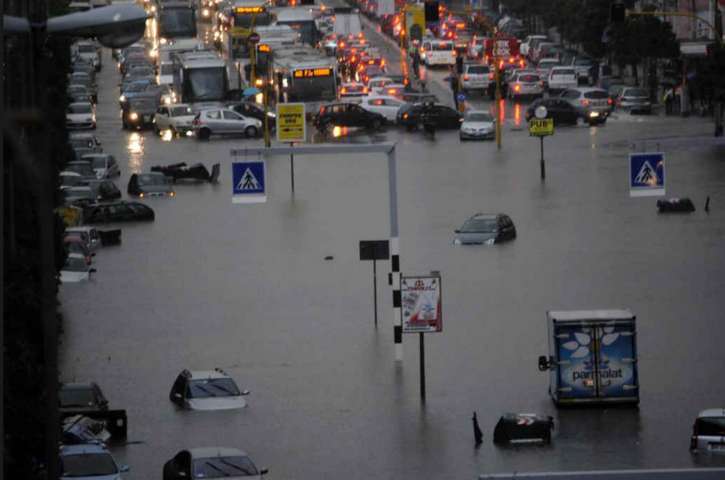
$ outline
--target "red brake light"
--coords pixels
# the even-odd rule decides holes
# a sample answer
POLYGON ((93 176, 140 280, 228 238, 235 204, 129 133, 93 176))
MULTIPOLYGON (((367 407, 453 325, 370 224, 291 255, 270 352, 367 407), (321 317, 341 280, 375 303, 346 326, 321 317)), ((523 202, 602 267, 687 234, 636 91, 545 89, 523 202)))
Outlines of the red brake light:
POLYGON ((347 93, 347 88, 342 87, 344 88, 341 89, 341 93, 343 94, 347 93))
POLYGON ((363 93, 368 93, 369 91, 368 87, 364 87, 363 89, 363 93))
POLYGON ((607 101, 608 105, 612 105, 612 103, 613 103, 611 98, 608 98, 607 101))
POLYGON ((464 75, 463 79, 465 80, 463 81, 468 81, 470 78, 470 76, 466 74, 467 75, 464 75))
POLYGON ((521 90, 521 86, 518 84, 514 86, 514 91, 519 92, 521 90))
POLYGON ((589 100, 587 99, 582 99, 580 103, 584 106, 588 106, 589 104, 589 100))
POLYGON ((491 72, 489 74, 489 79, 492 80, 494 79, 494 74, 495 73, 491 72))

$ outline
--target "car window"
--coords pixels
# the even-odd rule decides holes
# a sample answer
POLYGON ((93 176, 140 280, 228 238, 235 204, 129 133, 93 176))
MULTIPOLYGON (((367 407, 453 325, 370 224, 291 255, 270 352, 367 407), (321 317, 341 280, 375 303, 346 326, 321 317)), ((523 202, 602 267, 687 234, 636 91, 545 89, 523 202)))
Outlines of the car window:
POLYGON ((240 456, 232 457, 220 457, 202 458, 194 459, 193 464, 193 477, 199 479, 216 478, 231 477, 254 476, 258 475, 257 469, 248 457, 240 456))
POLYGON ((518 77, 518 81, 530 83, 540 82, 540 77, 536 75, 522 75, 518 77))
POLYGON ((631 88, 623 91, 622 95, 625 96, 643 97, 647 97, 649 96, 647 90, 638 88, 631 88))
POLYGON ((480 65, 476 65, 474 66, 469 66, 468 69, 468 73, 473 74, 488 74, 490 70, 488 66, 480 65))
POLYGON ((606 99, 609 97, 607 92, 603 91, 599 91, 595 90, 595 91, 584 92, 584 97, 588 99, 606 99))
POLYGON ((473 218, 467 220, 463 225, 460 230, 463 233, 474 233, 495 232, 497 228, 497 220, 494 218, 473 218))
POLYGON ((167 108, 165 107, 160 107, 157 112, 157 114, 162 115, 167 115, 168 113, 167 108))
POLYGON ((232 111, 224 110, 223 112, 223 116, 225 120, 240 120, 240 116, 236 113, 232 111))
POLYGON ((183 107, 173 107, 171 110, 172 116, 177 116, 192 115, 192 111, 190 107, 185 107, 181 106, 183 107))
POLYGON ((565 76, 563 75, 570 76, 574 76, 576 72, 572 69, 554 69, 550 72, 552 76, 560 76, 558 75, 565 76))
MULTIPOLYGON (((59 391, 59 401, 61 407, 86 407, 95 405, 95 397, 92 390, 89 388, 61 388, 59 391)), ((69 257, 68 260, 73 260, 75 257, 69 257)), ((85 267, 85 262, 81 259, 80 259, 83 263, 83 267, 85 267)))
POLYGON ((571 99, 575 99, 579 97, 579 92, 575 90, 566 90, 562 95, 562 97, 571 99))
POLYGON ((369 102, 371 105, 380 106, 384 105, 385 103, 386 102, 382 99, 375 99, 369 102))
POLYGON ((212 111, 207 111, 205 114, 206 117, 210 119, 219 119, 221 118, 220 111, 216 110, 212 111))
POLYGON ((97 169, 101 169, 106 168, 106 157, 99 156, 95 156, 91 158, 92 164, 92 168, 97 169))
POLYGON ((383 104, 387 106, 399 107, 403 104, 401 102, 391 99, 384 99, 383 102, 383 104))
POLYGON ((697 435, 708 436, 725 436, 725 417, 710 417, 706 418, 699 418, 696 420, 695 429, 697 435))
POLYGON ((210 379, 191 380, 187 385, 186 398, 201 398, 218 397, 239 396, 240 394, 237 386, 231 378, 220 378, 210 379))
POLYGON ((67 112, 73 114, 92 113, 92 107, 90 103, 79 103, 73 104, 68 105, 67 112))

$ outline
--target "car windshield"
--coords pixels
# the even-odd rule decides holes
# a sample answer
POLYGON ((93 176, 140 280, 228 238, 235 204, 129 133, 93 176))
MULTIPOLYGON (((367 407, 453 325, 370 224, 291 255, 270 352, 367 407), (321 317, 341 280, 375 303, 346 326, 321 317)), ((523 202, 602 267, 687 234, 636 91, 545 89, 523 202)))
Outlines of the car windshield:
POLYGON ((140 174, 138 177, 138 183, 141 185, 166 185, 170 183, 166 176, 162 174, 140 174))
POLYGON ((126 89, 126 93, 133 92, 138 92, 143 91, 145 90, 148 83, 144 82, 132 82, 134 83, 130 83, 126 89))
POLYGON ((497 229, 497 223, 495 218, 473 218, 466 221, 460 229, 462 233, 495 233, 497 229))
POLYGON ((697 418, 695 429, 698 435, 707 436, 725 436, 725 417, 711 417, 707 418, 697 418))
POLYGON ((228 378, 218 378, 214 379, 208 379, 192 380, 187 387, 187 398, 199 398, 220 397, 239 396, 240 394, 238 388, 232 379, 228 378))
MULTIPOLYGON (((91 406, 95 404, 95 397, 91 388, 61 388, 59 392, 59 402, 62 407, 70 407, 91 406)), ((85 271, 86 267, 84 259, 76 257, 67 257, 65 270, 81 271, 85 271)))
POLYGON ((474 66, 472 66, 468 67, 468 73, 473 74, 486 74, 490 71, 488 66, 478 65, 474 66))
POLYGON ((92 168, 97 169, 102 169, 106 168, 106 157, 103 157, 95 156, 91 158, 92 164, 92 168))
POLYGON ((90 103, 77 103, 68 105, 67 111, 72 114, 91 113, 92 111, 92 107, 90 103))
POLYGON ((154 73, 152 69, 147 67, 133 67, 128 73, 129 77, 148 77, 153 76, 154 73))
POLYGON ((225 477, 254 476, 259 474, 255 466, 249 458, 244 456, 200 458, 193 461, 193 477, 199 479, 204 478, 218 478, 225 477))
POLYGON ((521 82, 533 83, 538 82, 540 81, 540 77, 535 75, 522 75, 517 79, 521 82))
POLYGON ((92 140, 88 139, 75 138, 71 138, 69 141, 70 145, 71 143, 72 148, 92 148, 93 144, 92 140))
POLYGON ((576 72, 572 69, 558 69, 556 70, 552 70, 552 76, 574 76, 576 72))
POLYGON ((434 43, 432 46, 432 50, 435 51, 450 51, 454 50, 454 45, 455 44, 446 42, 447 43, 434 43))
POLYGON ((605 99, 609 98, 609 96, 607 92, 603 91, 590 91, 584 93, 584 97, 588 99, 605 99))
POLYGON ((574 60, 574 65, 581 66, 591 66, 593 63, 591 59, 585 58, 578 58, 574 60))
POLYGON ((90 44, 80 44, 82 45, 78 45, 78 52, 83 53, 96 53, 97 51, 95 46, 90 44))
POLYGON ((171 115, 172 116, 176 117, 177 116, 189 116, 193 114, 193 113, 190 107, 185 107, 181 106, 183 107, 174 107, 170 109, 171 115))
POLYGON ((631 89, 628 89, 624 91, 623 96, 640 97, 648 97, 648 92, 644 89, 635 88, 631 89))
POLYGON ((71 164, 66 167, 66 170, 77 173, 84 176, 95 176, 95 173, 89 163, 74 163, 76 164, 71 164))
POLYGON ((66 477, 86 477, 112 475, 118 473, 117 467, 112 457, 109 453, 86 453, 82 454, 61 455, 61 476, 66 477))
POLYGON ((466 114, 465 121, 478 122, 493 122, 493 118, 491 114, 484 112, 473 112, 466 114))

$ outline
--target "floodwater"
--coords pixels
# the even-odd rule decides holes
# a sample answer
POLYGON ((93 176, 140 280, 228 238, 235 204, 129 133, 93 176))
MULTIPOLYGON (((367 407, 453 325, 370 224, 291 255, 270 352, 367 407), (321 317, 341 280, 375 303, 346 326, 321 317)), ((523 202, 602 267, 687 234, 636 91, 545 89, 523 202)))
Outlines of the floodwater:
POLYGON ((564 128, 545 140, 547 181, 539 180, 539 142, 525 132, 506 129, 501 152, 493 143, 459 143, 457 132, 439 132, 435 142, 391 128, 384 138, 397 143, 401 260, 403 274, 442 272, 444 331, 426 336, 427 402, 419 400, 418 336, 405 336, 403 362, 394 362, 391 294, 386 282, 389 262, 378 263, 379 327, 373 325, 372 264, 358 260, 358 240, 385 239, 389 236, 387 165, 384 155, 295 156, 296 193, 291 195, 289 161, 285 156, 267 159, 268 202, 255 205, 231 204, 231 148, 262 144, 257 140, 162 140, 149 131, 133 133, 120 130, 114 66, 108 60, 101 75, 98 137, 122 165, 119 186, 124 192, 129 175, 154 165, 184 161, 223 164, 220 184, 178 185, 176 198, 144 200, 157 212, 154 223, 123 225, 123 245, 100 250, 96 258, 97 275, 91 283, 61 287, 64 318, 61 377, 65 381, 97 381, 114 407, 128 410, 130 444, 112 449, 118 460, 131 466, 127 479, 160 478, 163 464, 183 447, 224 446, 244 449, 274 479, 346 478, 461 479, 493 472, 686 466, 725 464, 725 460, 699 460, 688 452, 690 429, 699 410, 722 405, 725 389, 722 379, 725 291, 725 144, 710 139, 711 125, 703 120, 621 117, 600 128, 564 128), (641 402, 638 409, 557 410, 547 395, 548 376, 537 370, 537 356, 547 353, 546 309, 629 308, 637 315, 641 402), (220 366, 251 392, 247 409, 234 412, 189 412, 177 410, 167 398, 173 381, 181 369, 210 369, 220 366), (639 149, 666 151, 668 196, 690 196, 699 210, 689 215, 657 215, 654 198, 629 198, 627 156, 633 144, 639 149), (533 412, 554 416, 556 428, 552 446, 503 449, 492 444, 493 426, 504 412, 533 412), (507 212, 516 224, 518 239, 492 248, 452 246, 453 230, 475 212, 507 212), (475 448, 470 416, 476 410, 484 433, 483 445, 475 448), (701 209, 709 194, 711 212, 701 209))

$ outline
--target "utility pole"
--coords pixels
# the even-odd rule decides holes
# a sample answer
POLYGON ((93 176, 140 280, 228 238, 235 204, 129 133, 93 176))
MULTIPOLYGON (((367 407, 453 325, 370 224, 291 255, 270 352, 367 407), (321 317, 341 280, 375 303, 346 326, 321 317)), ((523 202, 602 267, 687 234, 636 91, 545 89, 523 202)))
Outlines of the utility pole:
MULTIPOLYGON (((4 457, 5 443, 4 414, 5 410, 4 401, 4 392, 5 372, 4 368, 5 338, 4 334, 5 322, 5 310, 4 306, 5 294, 5 245, 4 241, 5 231, 5 196, 6 192, 4 148, 5 118, 5 78, 0 77, 0 118, 3 122, 0 126, 0 239, 0 480, 4 480, 5 455, 4 457)), ((4 20, 0 24, 0 64, 5 72, 5 53, 4 20)), ((5 15, 5 0, 0 0, 0 15, 5 15)))

